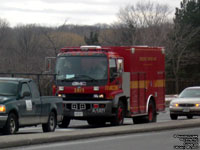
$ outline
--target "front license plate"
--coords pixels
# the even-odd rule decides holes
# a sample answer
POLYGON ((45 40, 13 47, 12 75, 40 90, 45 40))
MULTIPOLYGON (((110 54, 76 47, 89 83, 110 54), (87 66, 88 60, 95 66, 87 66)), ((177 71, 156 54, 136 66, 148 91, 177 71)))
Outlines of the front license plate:
POLYGON ((190 109, 189 108, 185 108, 184 107, 183 112, 190 112, 190 109))
POLYGON ((83 112, 74 112, 74 116, 77 117, 83 117, 83 112))

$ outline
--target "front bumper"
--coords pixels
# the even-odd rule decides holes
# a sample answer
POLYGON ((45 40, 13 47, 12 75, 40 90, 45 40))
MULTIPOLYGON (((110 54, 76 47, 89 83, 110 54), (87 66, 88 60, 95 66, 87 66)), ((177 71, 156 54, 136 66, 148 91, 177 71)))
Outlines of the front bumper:
POLYGON ((181 116, 182 114, 182 116, 187 115, 189 115, 200 116, 200 108, 196 107, 175 107, 177 108, 173 107, 170 107, 170 114, 174 114, 179 115, 181 116))
POLYGON ((0 128, 3 128, 5 126, 8 116, 6 115, 1 115, 0 118, 0 128))
POLYGON ((109 117, 113 116, 112 111, 112 101, 104 100, 102 101, 63 101, 64 109, 64 116, 68 117, 72 119, 86 119, 92 117, 109 117), (98 105, 99 106, 98 108, 94 108, 94 105, 98 105), (103 106, 105 107, 102 107, 103 106))

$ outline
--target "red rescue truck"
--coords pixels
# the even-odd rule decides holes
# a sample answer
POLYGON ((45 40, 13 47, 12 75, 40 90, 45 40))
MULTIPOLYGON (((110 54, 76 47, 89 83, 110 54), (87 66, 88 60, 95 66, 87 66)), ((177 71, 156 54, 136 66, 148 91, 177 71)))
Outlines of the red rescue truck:
POLYGON ((125 117, 132 118, 134 123, 152 122, 156 122, 158 112, 165 110, 165 68, 164 47, 133 46, 112 47, 90 46, 82 46, 80 47, 66 47, 61 49, 56 60, 56 81, 53 90, 54 94, 63 98, 64 116, 63 122, 59 125, 62 129, 68 127, 71 119, 87 120, 90 125, 102 125, 109 121, 113 125, 122 125, 125 117))

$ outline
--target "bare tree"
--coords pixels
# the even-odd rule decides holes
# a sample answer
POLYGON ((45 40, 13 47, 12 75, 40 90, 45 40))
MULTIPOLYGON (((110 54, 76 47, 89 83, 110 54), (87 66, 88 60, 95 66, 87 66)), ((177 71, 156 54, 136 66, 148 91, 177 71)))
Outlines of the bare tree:
MULTIPOLYGON (((38 26, 34 25, 26 25, 24 26, 19 26, 15 28, 16 34, 16 41, 17 43, 16 50, 15 50, 17 54, 16 55, 20 58, 19 61, 21 64, 21 69, 19 70, 22 70, 26 72, 32 72, 33 68, 38 65, 34 64, 39 60, 37 60, 37 56, 39 56, 40 58, 41 53, 39 54, 36 53, 39 51, 40 51, 41 43, 41 34, 38 26)), ((37 69, 40 70, 40 68, 37 69)))
POLYGON ((124 34, 126 41, 132 41, 131 44, 137 44, 142 45, 146 44, 151 45, 157 45, 161 43, 160 40, 161 39, 165 38, 167 26, 165 25, 169 23, 169 15, 170 15, 172 11, 170 9, 168 5, 162 5, 157 3, 149 2, 151 1, 146 1, 144 2, 140 2, 135 5, 128 5, 125 7, 120 9, 119 14, 118 12, 119 23, 125 30, 123 30, 127 32, 132 35, 130 35, 124 34))
POLYGON ((176 24, 171 31, 170 36, 166 42, 167 45, 166 46, 167 51, 166 51, 167 63, 171 64, 171 69, 173 74, 175 78, 176 84, 176 91, 174 92, 178 93, 179 91, 179 75, 181 70, 183 66, 190 64, 194 64, 196 60, 197 62, 199 59, 198 55, 190 50, 188 46, 193 38, 200 32, 200 27, 198 28, 192 28, 192 26, 190 25, 181 26, 178 24, 176 24))

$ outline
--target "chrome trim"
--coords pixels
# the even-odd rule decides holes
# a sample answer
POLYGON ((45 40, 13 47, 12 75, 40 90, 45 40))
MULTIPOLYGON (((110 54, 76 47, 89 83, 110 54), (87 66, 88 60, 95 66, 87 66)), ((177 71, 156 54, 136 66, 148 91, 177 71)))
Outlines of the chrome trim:
POLYGON ((8 117, 8 115, 4 116, 0 116, 0 121, 6 121, 8 117))

